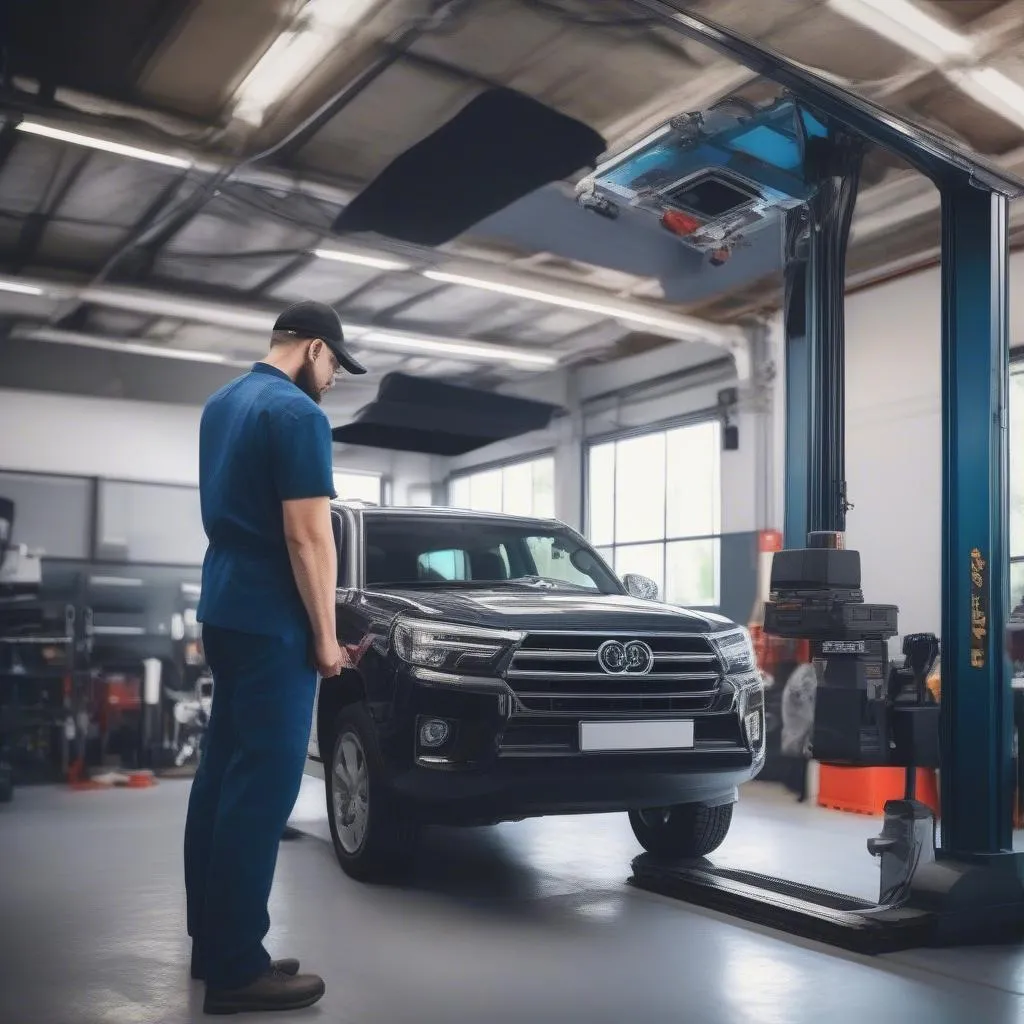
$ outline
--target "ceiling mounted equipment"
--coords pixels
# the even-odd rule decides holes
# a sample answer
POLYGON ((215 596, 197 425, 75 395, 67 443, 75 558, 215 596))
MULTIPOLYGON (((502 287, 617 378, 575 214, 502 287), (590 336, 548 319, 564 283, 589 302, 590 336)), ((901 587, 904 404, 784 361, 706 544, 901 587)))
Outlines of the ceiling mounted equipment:
POLYGON ((601 166, 576 186, 579 205, 607 218, 616 219, 625 205, 656 217, 661 227, 720 266, 735 246, 747 242, 755 232, 778 222, 785 210, 801 205, 810 195, 801 171, 808 148, 827 133, 823 124, 788 98, 760 108, 736 100, 725 101, 708 111, 678 115, 639 142, 601 166))
POLYGON ((337 233, 370 232, 421 245, 437 246, 450 241, 487 217, 546 184, 563 179, 583 168, 593 167, 607 145, 600 134, 588 126, 512 89, 495 88, 478 95, 447 123, 395 159, 341 213, 333 225, 337 233))
POLYGON ((333 429, 334 442, 382 449, 445 456, 458 456, 497 442, 547 427, 560 407, 551 404, 393 372, 383 378, 375 401, 363 408, 353 422, 333 429))

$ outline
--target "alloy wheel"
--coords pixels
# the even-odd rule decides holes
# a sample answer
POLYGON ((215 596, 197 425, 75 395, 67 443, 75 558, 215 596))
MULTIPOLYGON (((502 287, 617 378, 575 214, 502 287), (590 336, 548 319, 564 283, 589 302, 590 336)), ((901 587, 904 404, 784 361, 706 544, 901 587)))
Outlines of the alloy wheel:
POLYGON ((332 768, 332 801, 335 827, 340 844, 346 853, 354 855, 359 852, 365 841, 369 817, 369 779, 366 755, 361 740, 354 732, 346 731, 337 743, 332 768))

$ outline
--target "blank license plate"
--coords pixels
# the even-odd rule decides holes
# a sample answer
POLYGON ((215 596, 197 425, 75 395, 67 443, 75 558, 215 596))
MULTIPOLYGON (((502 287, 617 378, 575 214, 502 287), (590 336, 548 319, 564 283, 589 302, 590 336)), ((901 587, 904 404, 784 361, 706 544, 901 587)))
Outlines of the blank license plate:
POLYGON ((638 721, 634 722, 581 722, 580 727, 580 751, 585 752, 650 751, 692 749, 694 745, 694 721, 638 721))

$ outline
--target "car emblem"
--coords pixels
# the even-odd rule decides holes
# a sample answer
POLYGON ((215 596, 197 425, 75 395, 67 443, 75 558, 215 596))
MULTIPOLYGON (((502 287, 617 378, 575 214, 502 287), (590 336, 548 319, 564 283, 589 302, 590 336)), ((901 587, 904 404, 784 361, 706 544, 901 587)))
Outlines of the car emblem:
POLYGON ((642 641, 634 640, 624 643, 617 640, 608 640, 601 644, 597 652, 598 663, 604 672, 611 674, 647 674, 654 666, 654 655, 652 649, 642 641))

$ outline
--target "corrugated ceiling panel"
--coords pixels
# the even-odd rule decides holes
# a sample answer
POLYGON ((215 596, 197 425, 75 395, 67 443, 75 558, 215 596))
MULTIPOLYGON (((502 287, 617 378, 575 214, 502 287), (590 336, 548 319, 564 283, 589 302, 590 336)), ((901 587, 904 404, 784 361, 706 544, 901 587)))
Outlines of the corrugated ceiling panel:
MULTIPOLYGON (((98 152, 92 155, 57 211, 60 216, 72 219, 101 220, 111 225, 126 227, 134 225, 168 185, 181 177, 181 171, 135 160, 129 160, 109 154, 98 152)), ((57 150, 68 155, 81 156, 83 150, 65 147, 57 150)))
POLYGON ((341 316, 370 316, 383 313, 399 304, 437 288, 437 284, 425 278, 409 275, 386 275, 369 289, 354 296, 343 304, 341 316))
POLYGON ((270 290, 269 294, 277 299, 288 302, 309 299, 334 304, 369 282, 382 276, 382 270, 334 261, 319 259, 314 257, 300 270, 270 290))

